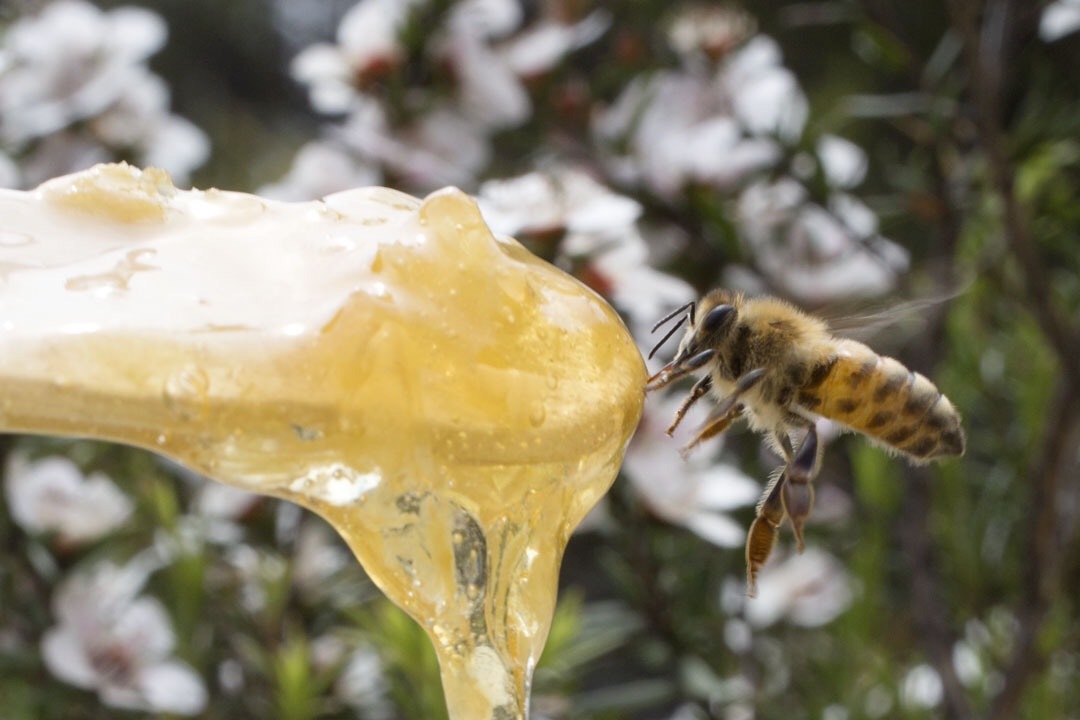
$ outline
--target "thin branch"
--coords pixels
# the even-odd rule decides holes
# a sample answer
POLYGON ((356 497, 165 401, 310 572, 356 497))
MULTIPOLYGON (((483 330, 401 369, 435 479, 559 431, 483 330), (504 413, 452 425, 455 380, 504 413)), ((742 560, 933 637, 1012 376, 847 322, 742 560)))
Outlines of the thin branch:
POLYGON ((1002 205, 1006 239, 1022 270, 1028 305, 1064 368, 1045 425, 1045 439, 1040 453, 1031 468, 1030 508, 1025 529, 1028 546, 1025 565, 1025 590, 1016 614, 1019 624, 1017 641, 1004 675, 1004 686, 995 699, 989 716, 994 720, 1016 717, 1030 682, 1044 667, 1048 659, 1037 644, 1048 612, 1061 583, 1059 554, 1061 538, 1058 502, 1069 445, 1067 441, 1080 399, 1080 330, 1061 317, 1051 295, 1049 277, 1028 220, 1027 213, 1015 190, 1015 172, 1007 151, 1002 97, 1008 85, 1008 70, 1015 66, 1015 51, 1029 17, 1020 17, 1032 9, 1009 0, 990 0, 984 7, 976 0, 950 0, 949 7, 954 26, 960 31, 965 59, 970 74, 972 97, 980 144, 986 156, 991 181, 1002 205))
POLYGON ((1046 654, 1037 647, 1044 619, 1061 588, 1061 536, 1058 498, 1067 462, 1067 454, 1073 449, 1068 440, 1073 424, 1077 422, 1077 407, 1080 402, 1080 385, 1062 378, 1054 394, 1054 401, 1047 416, 1043 447, 1029 477, 1031 482, 1030 509, 1023 535, 1027 540, 1024 570, 1024 593, 1017 614, 1019 625, 1017 640, 1004 675, 1004 686, 994 700, 990 715, 991 720, 1006 720, 1017 717, 1024 692, 1032 679, 1042 671, 1047 661, 1046 654))
MULTIPOLYGON (((942 681, 945 717, 965 720, 974 715, 965 689, 959 678, 953 660, 953 649, 959 638, 942 589, 941 571, 936 560, 930 518, 932 473, 926 466, 906 466, 904 508, 899 525, 899 538, 911 572, 911 606, 920 644, 942 681)), ((955 254, 961 229, 961 220, 944 169, 945 149, 938 147, 939 163, 934 165, 933 180, 943 208, 937 227, 940 275, 938 282, 947 287, 955 281, 955 254)), ((912 369, 933 375, 932 370, 940 364, 945 344, 944 340, 947 302, 931 309, 924 333, 905 359, 912 369)))
POLYGON ((981 147, 985 151, 992 184, 1002 204, 1006 239, 1022 270, 1030 309, 1071 377, 1080 379, 1080 328, 1070 326, 1060 315, 1050 293, 1051 285, 1024 208, 1015 193, 1015 174, 1008 156, 1006 137, 1002 125, 1001 92, 1006 83, 1002 76, 1014 65, 1014 59, 1008 55, 1017 42, 1002 35, 1014 26, 1017 12, 1011 3, 994 0, 980 32, 978 0, 950 0, 949 7, 953 23, 960 33, 965 59, 971 78, 971 90, 981 147))
POLYGON ((911 572, 911 607, 918 638, 942 682, 946 718, 967 719, 973 716, 966 692, 953 664, 953 648, 957 638, 950 620, 952 616, 941 592, 940 570, 935 559, 930 522, 930 486, 933 480, 931 473, 925 466, 910 466, 906 468, 904 506, 900 528, 900 540, 905 552, 911 572))
MULTIPOLYGON (((953 649, 959 638, 950 608, 942 590, 943 584, 930 525, 932 472, 924 467, 907 466, 905 470, 905 489, 903 511, 898 521, 898 539, 910 571, 910 602, 912 621, 917 629, 917 641, 942 682, 945 717, 966 720, 974 715, 966 692, 953 663, 953 649)), ((942 209, 935 228, 937 256, 934 260, 935 282, 942 288, 956 287, 955 256, 962 227, 962 215, 947 173, 948 138, 934 138, 927 136, 921 141, 937 160, 932 166, 932 181, 942 209)), ((932 376, 934 368, 940 364, 944 347, 945 321, 949 303, 943 303, 931 309, 920 337, 903 358, 911 368, 932 376)), ((874 21, 888 28, 896 40, 912 48, 900 19, 891 3, 872 2, 865 7, 874 21)), ((909 78, 913 86, 932 92, 932 88, 923 88, 924 68, 914 66, 920 55, 912 50, 909 78)))

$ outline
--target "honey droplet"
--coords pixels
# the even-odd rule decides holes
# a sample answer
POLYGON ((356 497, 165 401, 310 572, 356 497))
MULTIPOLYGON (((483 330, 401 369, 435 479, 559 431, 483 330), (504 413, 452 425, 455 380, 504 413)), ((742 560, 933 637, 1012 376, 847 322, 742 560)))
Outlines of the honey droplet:
POLYGON ((542 426, 546 418, 546 411, 544 406, 542 403, 538 403, 530 413, 529 418, 529 422, 533 427, 538 428, 542 426))

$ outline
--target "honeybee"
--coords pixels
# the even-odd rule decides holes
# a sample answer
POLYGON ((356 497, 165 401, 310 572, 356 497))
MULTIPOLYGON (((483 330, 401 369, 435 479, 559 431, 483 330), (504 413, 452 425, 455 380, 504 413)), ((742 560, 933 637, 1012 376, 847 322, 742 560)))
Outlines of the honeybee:
POLYGON ((684 323, 686 329, 673 360, 648 379, 646 391, 658 390, 691 373, 703 372, 678 410, 667 432, 671 435, 692 405, 710 392, 719 400, 705 422, 682 451, 684 455, 703 441, 725 431, 736 420, 745 416, 752 430, 762 433, 786 462, 773 473, 757 506, 746 544, 748 596, 755 595, 757 574, 770 555, 783 521, 790 518, 800 553, 804 547, 803 526, 812 509, 814 497, 812 483, 820 468, 821 456, 815 422, 820 417, 831 419, 917 464, 964 454, 965 440, 958 411, 931 381, 890 357, 881 356, 862 343, 833 336, 824 322, 772 297, 747 298, 740 293, 719 288, 665 316, 653 328, 653 332, 679 317, 649 355, 649 360, 684 323))

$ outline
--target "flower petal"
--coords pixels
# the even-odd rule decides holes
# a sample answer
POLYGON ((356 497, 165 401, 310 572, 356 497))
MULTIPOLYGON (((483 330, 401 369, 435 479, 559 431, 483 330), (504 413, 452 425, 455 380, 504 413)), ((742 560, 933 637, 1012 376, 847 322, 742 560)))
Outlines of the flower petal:
POLYGON ((107 37, 112 52, 130 62, 140 61, 155 53, 163 47, 167 39, 168 31, 166 23, 158 14, 142 8, 132 7, 120 7, 107 13, 107 37))
POLYGON ((753 504, 758 500, 763 490, 762 485, 752 479, 735 466, 725 463, 718 463, 698 473, 699 481, 697 500, 700 507, 715 510, 729 510, 753 504))
POLYGON ((42 658, 46 666, 55 677, 74 686, 86 689, 95 688, 98 682, 98 674, 88 660, 83 643, 72 627, 63 625, 46 631, 41 643, 42 658))
POLYGON ((742 545, 746 537, 746 532, 744 528, 725 515, 701 511, 693 513, 682 523, 688 528, 704 539, 720 547, 737 547, 742 545))
POLYGON ((1053 42, 1080 29, 1080 3, 1073 0, 1059 0, 1045 7, 1040 20, 1039 31, 1040 38, 1046 42, 1053 42))
POLYGON ((201 677, 187 664, 177 661, 168 661, 144 668, 140 671, 136 683, 149 708, 154 711, 184 715, 195 715, 201 713, 207 705, 208 695, 206 687, 201 677))

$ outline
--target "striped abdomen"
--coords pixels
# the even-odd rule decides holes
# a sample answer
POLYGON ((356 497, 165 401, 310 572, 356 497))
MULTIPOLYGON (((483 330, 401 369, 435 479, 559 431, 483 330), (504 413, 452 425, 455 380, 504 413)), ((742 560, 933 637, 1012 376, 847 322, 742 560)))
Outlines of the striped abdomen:
POLYGON ((963 455, 965 442, 959 415, 950 402, 929 379, 911 371, 894 359, 878 355, 861 343, 848 340, 838 340, 834 352, 828 358, 811 369, 810 376, 797 395, 797 402, 810 411, 848 426, 916 460, 929 460, 943 456, 963 455))

